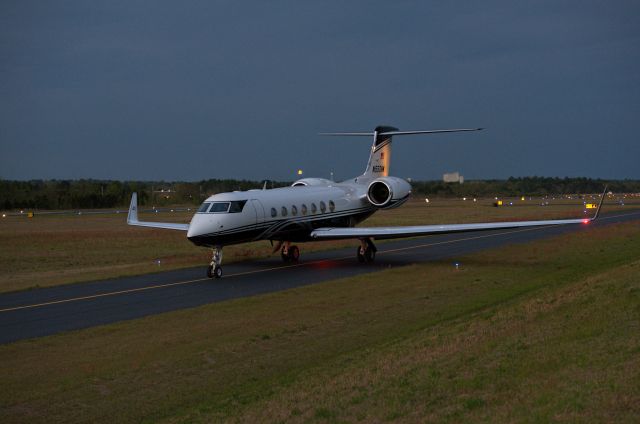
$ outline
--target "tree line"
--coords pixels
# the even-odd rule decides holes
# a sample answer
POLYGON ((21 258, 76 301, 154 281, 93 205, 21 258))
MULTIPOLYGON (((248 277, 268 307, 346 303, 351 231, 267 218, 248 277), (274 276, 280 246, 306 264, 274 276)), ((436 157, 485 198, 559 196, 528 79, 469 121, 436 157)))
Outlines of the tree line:
POLYGON ((640 193, 640 180, 608 180, 587 178, 583 177, 576 178, 536 177, 511 177, 505 180, 465 180, 464 184, 454 183, 445 183, 441 181, 412 181, 413 192, 422 195, 427 195, 441 197, 491 197, 536 196, 572 194, 595 193, 601 192, 607 184, 608 190, 618 193, 640 193))
MULTIPOLYGON (((163 206, 179 204, 197 205, 212 194, 237 190, 261 189, 265 183, 260 181, 223 179, 211 179, 194 182, 134 181, 122 181, 82 179, 80 180, 38 180, 24 181, 0 180, 0 206, 1 210, 24 209, 83 209, 128 207, 132 192, 137 192, 140 205, 146 206, 163 206)), ((619 193, 640 192, 640 180, 606 180, 585 178, 513 177, 506 180, 486 180, 466 181, 462 184, 437 181, 411 181, 414 194, 422 196, 450 197, 536 196, 551 194, 557 195, 562 194, 596 193, 602 190, 606 182, 610 190, 619 193)), ((266 188, 288 186, 290 182, 269 181, 266 188)))
MULTIPOLYGON (((213 193, 262 188, 264 183, 255 181, 226 179, 214 179, 195 182, 133 181, 122 181, 82 179, 80 180, 36 180, 24 181, 0 180, 0 208, 4 210, 21 209, 84 209, 128 207, 133 192, 138 192, 138 203, 143 206, 163 206, 179 204, 197 205, 213 193)), ((279 182, 268 182, 268 188, 279 187, 287 184, 279 182)))

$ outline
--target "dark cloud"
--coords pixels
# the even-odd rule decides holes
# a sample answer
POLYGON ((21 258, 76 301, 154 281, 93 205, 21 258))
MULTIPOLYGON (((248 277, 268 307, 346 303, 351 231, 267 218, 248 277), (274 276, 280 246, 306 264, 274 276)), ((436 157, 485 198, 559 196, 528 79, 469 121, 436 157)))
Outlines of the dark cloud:
POLYGON ((369 146, 369 140, 320 138, 316 131, 369 130, 379 124, 391 124, 405 129, 486 126, 484 133, 407 138, 394 142, 393 174, 420 179, 438 178, 444 171, 459 170, 469 178, 503 178, 511 175, 588 176, 611 178, 640 178, 636 162, 640 154, 634 124, 640 111, 640 35, 637 2, 484 2, 467 5, 432 2, 102 2, 3 2, 0 8, 0 178, 75 178, 194 179, 226 177, 290 179, 299 167, 308 175, 349 177, 363 170, 369 146))

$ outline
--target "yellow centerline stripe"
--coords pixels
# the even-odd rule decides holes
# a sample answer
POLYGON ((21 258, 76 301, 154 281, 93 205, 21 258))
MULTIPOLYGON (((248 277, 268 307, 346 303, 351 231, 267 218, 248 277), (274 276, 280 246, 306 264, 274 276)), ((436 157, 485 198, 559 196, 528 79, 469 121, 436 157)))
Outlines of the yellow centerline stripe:
MULTIPOLYGON (((210 280, 208 277, 198 279, 162 284, 98 294, 65 299, 34 304, 0 309, 0 313, 24 309, 34 308, 77 301, 86 300, 131 293, 174 286, 183 285, 210 280)), ((443 241, 381 251, 379 254, 387 254, 439 245, 455 243, 477 239, 493 237, 521 232, 538 230, 556 226, 558 225, 549 225, 545 226, 528 228, 464 238, 460 239, 443 241)), ((268 268, 242 272, 231 274, 225 277, 226 278, 248 275, 303 266, 308 266, 328 261, 339 261, 352 258, 352 255, 331 259, 324 259, 316 261, 268 268)), ((640 214, 640 212, 634 213, 602 217, 599 220, 611 219, 622 216, 626 216, 640 214)))
POLYGON ((201 279, 184 281, 164 284, 155 285, 131 289, 85 296, 46 302, 36 304, 13 307, 4 309, 0 309, 0 312, 4 312, 29 308, 33 308, 50 305, 70 302, 91 299, 135 292, 180 285, 188 284, 200 281, 210 280, 207 278, 203 278, 201 279))

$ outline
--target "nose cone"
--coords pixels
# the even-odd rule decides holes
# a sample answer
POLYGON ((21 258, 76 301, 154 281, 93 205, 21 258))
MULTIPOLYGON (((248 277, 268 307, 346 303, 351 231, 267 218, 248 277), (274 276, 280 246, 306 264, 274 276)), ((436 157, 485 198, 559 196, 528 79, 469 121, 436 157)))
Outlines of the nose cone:
POLYGON ((192 239, 207 233, 206 232, 205 223, 203 217, 195 214, 191 220, 187 234, 187 239, 192 239))

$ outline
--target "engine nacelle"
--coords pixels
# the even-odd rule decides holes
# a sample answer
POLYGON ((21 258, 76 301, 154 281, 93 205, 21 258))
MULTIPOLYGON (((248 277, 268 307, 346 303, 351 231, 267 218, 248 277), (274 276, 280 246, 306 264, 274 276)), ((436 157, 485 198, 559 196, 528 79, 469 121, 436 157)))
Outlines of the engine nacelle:
POLYGON ((328 186, 332 184, 333 184, 333 182, 329 180, 321 178, 304 178, 294 182, 291 187, 302 186, 328 186))
POLYGON ((378 178, 370 183, 367 190, 367 200, 374 206, 382 209, 386 209, 399 206, 406 201, 411 193, 411 187, 408 182, 400 178, 387 176, 378 178))

